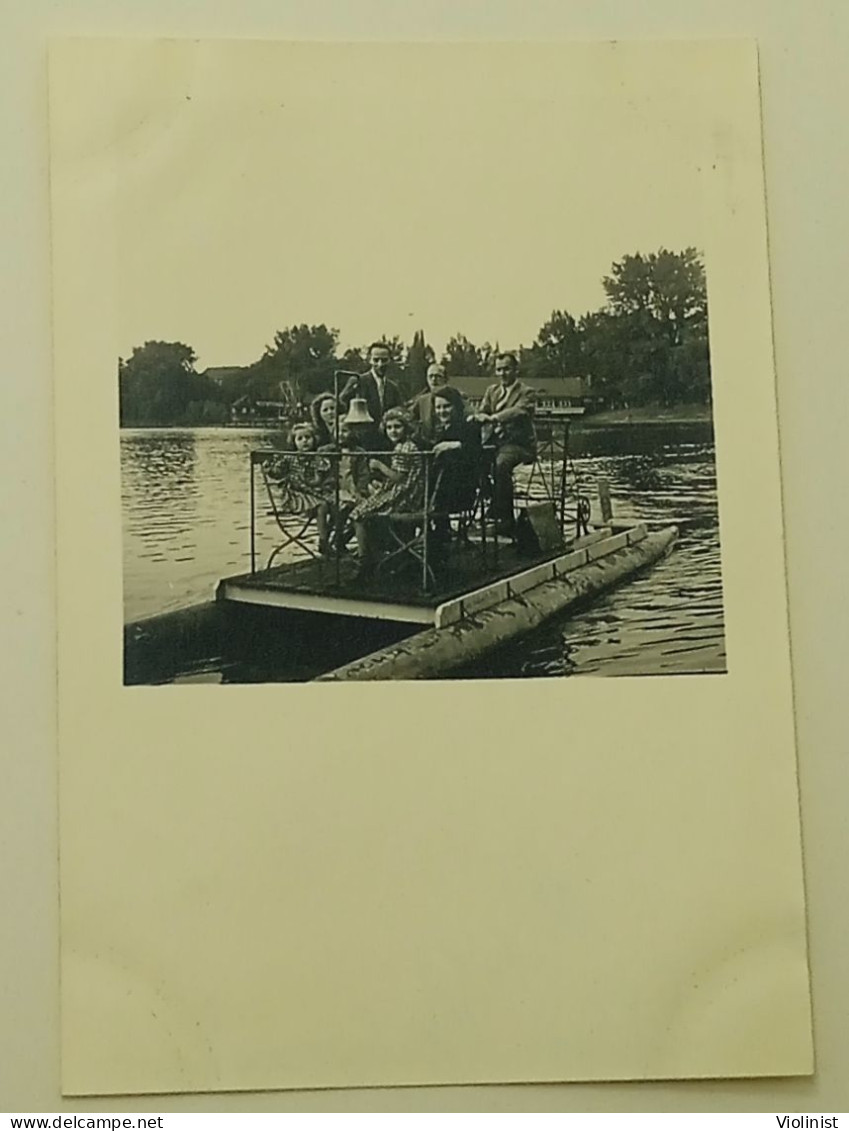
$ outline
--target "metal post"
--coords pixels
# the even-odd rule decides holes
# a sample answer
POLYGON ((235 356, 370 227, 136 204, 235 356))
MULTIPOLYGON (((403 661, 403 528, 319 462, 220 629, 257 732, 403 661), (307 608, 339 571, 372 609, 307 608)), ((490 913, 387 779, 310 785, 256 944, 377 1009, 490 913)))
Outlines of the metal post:
POLYGON ((559 509, 560 535, 561 541, 564 541, 565 529, 565 515, 567 480, 568 446, 570 426, 570 419, 565 416, 563 424, 562 449, 562 456, 559 499, 560 504, 559 509))
POLYGON ((430 487, 429 472, 430 458, 428 454, 424 454, 422 458, 424 459, 424 502, 423 515, 424 519, 423 528, 423 583, 422 588, 423 592, 427 592, 428 584, 428 558, 429 536, 430 506, 430 487))
POLYGON ((339 381, 342 376, 359 379, 359 374, 349 371, 339 369, 334 371, 334 398, 336 405, 334 436, 336 452, 335 494, 333 523, 334 537, 335 581, 337 588, 341 582, 341 558, 342 548, 341 543, 342 525, 340 521, 340 488, 341 466, 340 426, 339 381))
POLYGON ((495 513, 495 503, 497 490, 496 475, 497 447, 491 451, 490 473, 492 490, 491 503, 491 513, 493 517, 493 523, 492 527, 493 537, 493 560, 496 570, 499 565, 499 544, 498 525, 499 519, 495 513))
POLYGON ((610 488, 610 482, 605 478, 600 478, 597 482, 601 515, 601 524, 606 525, 612 520, 612 508, 610 488))
POLYGON ((339 411, 339 384, 340 370, 334 370, 334 399, 336 408, 334 422, 334 442, 338 449, 339 443, 339 432, 340 428, 339 411))
POLYGON ((483 455, 482 454, 479 463, 479 476, 478 493, 481 510, 480 518, 481 528, 481 536, 483 563, 485 567, 488 567, 487 522, 486 515, 487 502, 486 495, 486 484, 487 480, 486 471, 483 455))
POLYGON ((341 455, 340 442, 340 424, 339 379, 342 371, 334 370, 334 398, 335 406, 334 429, 334 443, 336 450, 334 484, 334 510, 332 518, 332 532, 334 552, 334 559, 335 585, 339 588, 341 577, 341 545, 340 496, 341 455))
MULTIPOLYGON (((335 571, 335 583, 338 588, 340 584, 341 576, 341 540, 342 528, 340 511, 341 495, 341 451, 336 452, 334 462, 335 467, 334 486, 334 510, 332 523, 334 547, 335 571)), ((337 424, 337 436, 338 434, 338 422, 337 424)))
POLYGON ((250 541, 251 575, 255 574, 256 570, 255 523, 255 452, 250 452, 250 541))
POLYGON ((549 480, 548 499, 554 505, 555 503, 557 486, 555 464, 557 447, 556 428, 557 423, 556 419, 552 416, 549 429, 549 480))

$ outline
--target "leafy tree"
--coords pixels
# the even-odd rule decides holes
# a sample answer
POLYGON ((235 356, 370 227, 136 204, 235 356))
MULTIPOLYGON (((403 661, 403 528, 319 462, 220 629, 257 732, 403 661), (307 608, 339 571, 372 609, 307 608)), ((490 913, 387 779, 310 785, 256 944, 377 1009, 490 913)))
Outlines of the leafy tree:
POLYGON ((200 415, 200 423, 207 425, 221 425, 227 422, 229 418, 229 412, 227 407, 219 401, 206 400, 202 403, 200 415))
POLYGON ((711 400, 710 357, 707 334, 694 333, 674 348, 670 356, 670 369, 672 384, 681 399, 686 402, 709 404, 711 400))
POLYGON ((412 395, 426 386, 427 369, 435 357, 433 349, 425 342, 424 333, 420 330, 414 334, 412 342, 407 351, 403 379, 404 389, 412 395))
POLYGON ((495 371, 495 360, 500 348, 498 344, 492 345, 487 341, 478 349, 479 363, 479 374, 494 377, 495 371))
POLYGON ((212 426, 225 424, 229 418, 229 410, 223 403, 207 399, 202 401, 192 401, 187 405, 184 415, 184 423, 194 425, 212 426))
POLYGON ((459 333, 451 338, 447 344, 443 358, 448 376, 469 376, 478 375, 484 372, 481 351, 463 335, 459 333))
POLYGON ((618 314, 648 314, 671 345, 680 345, 688 331, 707 326, 707 302, 705 273, 699 254, 693 247, 677 254, 661 248, 659 252, 644 256, 640 254, 625 257, 612 265, 611 274, 602 280, 611 312, 618 314))
POLYGON ((364 351, 360 349, 349 347, 344 352, 342 356, 339 360, 339 368, 352 372, 364 372, 368 369, 368 364, 364 355, 364 351))
MULTIPOLYGON (((577 319, 565 310, 554 310, 529 348, 521 350, 523 370, 528 379, 581 376, 590 379, 593 391, 613 407, 651 403, 709 402, 711 393, 706 281, 701 257, 694 247, 676 253, 663 248, 656 252, 623 256, 602 280, 607 300, 604 308, 577 319)), ((218 423, 226 419, 228 407, 243 395, 250 400, 290 401, 293 407, 332 385, 336 367, 362 373, 368 366, 368 347, 347 349, 337 360, 338 331, 324 325, 301 324, 278 331, 259 359, 242 371, 227 375, 219 386, 195 370, 195 352, 184 343, 148 341, 119 363, 120 417, 122 425, 218 423)), ((435 355, 419 330, 406 350, 399 335, 379 339, 390 353, 394 375, 409 396, 424 387, 426 368, 435 355)), ((492 375, 499 343, 477 346, 459 332, 450 339, 442 356, 449 376, 492 375)))
POLYGON ((613 407, 619 407, 612 403, 618 369, 616 347, 612 331, 613 316, 609 312, 599 311, 585 314, 579 321, 585 372, 596 394, 605 399, 613 407))
POLYGON ((611 273, 602 280, 608 300, 605 322, 595 324, 594 365, 600 356, 597 330, 602 325, 617 345, 620 371, 617 377, 607 371, 605 378, 613 399, 617 396, 631 403, 657 402, 668 405, 694 399, 709 402, 710 392, 706 281, 701 257, 693 247, 677 253, 662 248, 656 253, 631 255, 612 265, 611 273))
POLYGON ((614 315, 608 309, 585 314, 579 321, 585 377, 590 381, 594 394, 602 398, 609 408, 627 407, 630 403, 637 403, 643 384, 640 379, 641 367, 644 361, 639 345, 643 337, 628 316, 614 315))
POLYGON ((218 387, 220 399, 225 406, 230 406, 236 400, 243 395, 248 387, 249 369, 241 369, 234 372, 226 374, 218 387))
POLYGON ((583 376, 585 369, 581 328, 572 315, 562 311, 554 311, 549 319, 541 328, 535 342, 522 356, 523 368, 529 379, 540 378, 562 378, 583 376))
POLYGON ((339 330, 330 329, 324 324, 313 326, 302 324, 276 332, 273 343, 267 347, 263 355, 249 369, 243 392, 254 399, 305 401, 312 395, 331 387, 336 360, 335 354, 339 330))
POLYGON ((211 383, 195 371, 196 356, 192 348, 180 342, 147 341, 143 346, 134 348, 129 359, 119 361, 119 381, 120 421, 122 425, 154 425, 192 423, 191 414, 187 411, 191 404, 214 398, 210 393, 211 383))
POLYGON ((569 313, 562 311, 554 311, 549 319, 540 330, 535 344, 548 363, 553 376, 565 378, 582 376, 583 371, 583 355, 580 328, 574 317, 569 313))

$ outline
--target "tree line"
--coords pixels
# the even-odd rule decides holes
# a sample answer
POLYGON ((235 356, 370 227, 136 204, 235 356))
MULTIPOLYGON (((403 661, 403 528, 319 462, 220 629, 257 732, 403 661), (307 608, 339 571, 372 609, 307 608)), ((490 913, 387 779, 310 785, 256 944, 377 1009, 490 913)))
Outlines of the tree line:
MULTIPOLYGON (((532 384, 540 379, 580 377, 588 382, 594 400, 610 408, 711 402, 706 279, 701 255, 693 247, 675 253, 662 248, 657 253, 625 255, 602 280, 606 301, 601 309, 576 317, 564 310, 554 310, 531 345, 519 349, 523 377, 532 384)), ((148 341, 119 362, 120 419, 122 426, 221 424, 228 420, 235 402, 289 402, 293 408, 332 386, 334 370, 366 371, 368 345, 340 350, 338 329, 303 324, 279 330, 258 359, 216 381, 196 369, 197 356, 190 346, 177 342, 148 341)), ((410 397, 424 387, 427 367, 437 357, 420 330, 407 345, 396 335, 380 339, 391 353, 395 378, 410 397)), ((441 357, 449 376, 492 376, 499 342, 477 345, 459 332, 450 339, 441 357)))

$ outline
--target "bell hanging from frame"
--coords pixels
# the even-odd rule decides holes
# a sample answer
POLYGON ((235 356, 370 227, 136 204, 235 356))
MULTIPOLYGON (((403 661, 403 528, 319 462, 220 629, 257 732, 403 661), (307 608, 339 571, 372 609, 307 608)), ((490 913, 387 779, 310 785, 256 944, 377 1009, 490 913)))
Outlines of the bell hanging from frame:
POLYGON ((343 419, 343 423, 350 425, 365 425, 375 423, 369 412, 367 401, 363 398, 356 397, 351 399, 346 416, 343 419))

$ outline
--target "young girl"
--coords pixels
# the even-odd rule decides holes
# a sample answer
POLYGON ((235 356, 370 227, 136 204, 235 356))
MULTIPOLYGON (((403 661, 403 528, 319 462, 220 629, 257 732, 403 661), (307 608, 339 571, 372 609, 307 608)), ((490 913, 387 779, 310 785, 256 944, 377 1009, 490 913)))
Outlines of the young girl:
POLYGON ((373 573, 377 547, 377 528, 381 519, 399 512, 420 510, 423 506, 424 484, 424 459, 413 441, 411 421, 401 409, 393 408, 384 413, 381 429, 392 447, 392 457, 388 465, 375 457, 369 461, 370 470, 385 482, 352 509, 351 518, 354 523, 361 566, 361 577, 373 573))
POLYGON ((350 515, 355 506, 368 497, 370 484, 369 460, 356 434, 356 429, 343 420, 339 423, 339 445, 333 442, 322 445, 318 450, 323 453, 335 453, 335 457, 328 460, 330 470, 326 479, 327 516, 335 512, 334 541, 339 550, 345 550, 353 532, 350 521, 350 515))
POLYGON ((292 426, 289 437, 290 452, 280 456, 268 466, 269 477, 275 481, 279 489, 278 509, 283 514, 316 518, 320 552, 326 552, 329 507, 330 483, 332 469, 331 462, 326 458, 309 454, 318 450, 316 430, 310 422, 299 422, 292 426))

